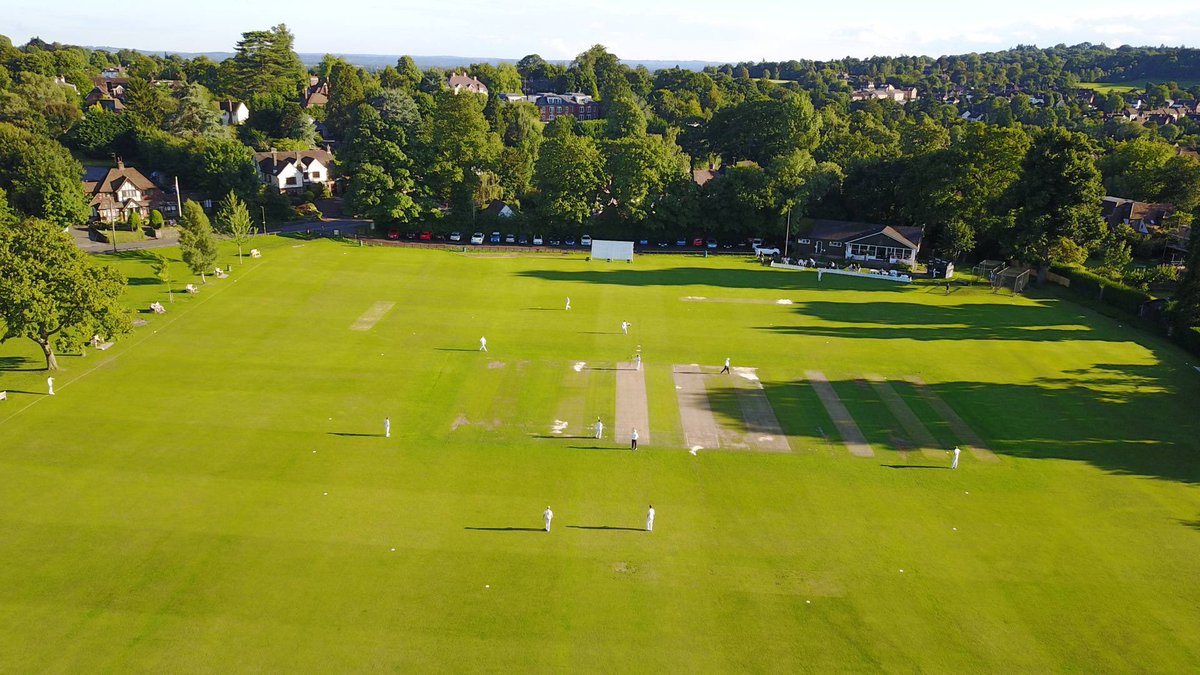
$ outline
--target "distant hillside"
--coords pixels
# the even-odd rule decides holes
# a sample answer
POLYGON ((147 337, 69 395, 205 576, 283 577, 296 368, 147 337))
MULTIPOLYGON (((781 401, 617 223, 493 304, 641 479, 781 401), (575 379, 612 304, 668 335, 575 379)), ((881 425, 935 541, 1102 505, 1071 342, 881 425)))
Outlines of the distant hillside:
MULTIPOLYGON (((421 56, 413 55, 413 59, 419 68, 424 69, 435 67, 446 69, 464 67, 474 63, 490 63, 496 65, 503 63, 515 63, 520 59, 509 59, 490 57, 467 57, 444 55, 421 56)), ((641 65, 652 71, 675 67, 690 70, 698 71, 709 65, 718 66, 724 63, 694 60, 648 60, 622 59, 622 62, 633 67, 641 65)), ((386 55, 335 53, 333 54, 355 65, 372 70, 382 69, 386 66, 395 64, 401 55, 386 55)), ((233 56, 233 52, 188 52, 141 50, 133 50, 144 54, 164 56, 168 54, 174 54, 184 58, 194 58, 198 56, 205 56, 214 61, 220 61, 233 56)), ((317 65, 326 53, 297 53, 305 66, 317 65)), ((116 52, 124 48, 105 46, 95 46, 88 49, 116 52)), ((550 61, 566 65, 570 60, 550 61)))

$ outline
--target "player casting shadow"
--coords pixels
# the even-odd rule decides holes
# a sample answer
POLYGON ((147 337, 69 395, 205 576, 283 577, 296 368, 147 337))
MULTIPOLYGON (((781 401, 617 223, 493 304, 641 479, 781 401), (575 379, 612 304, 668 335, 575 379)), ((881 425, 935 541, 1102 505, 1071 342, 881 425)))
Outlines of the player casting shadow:
POLYGON ((570 449, 587 450, 623 450, 628 451, 627 447, 600 446, 596 445, 589 446, 577 445, 568 446, 570 449))
POLYGON ((617 331, 578 331, 578 334, 589 335, 613 335, 620 333, 617 331))
POLYGON ((556 434, 530 434, 530 437, 535 438, 569 440, 577 440, 593 438, 591 435, 578 435, 556 434))
POLYGON ((21 390, 7 389, 7 394, 23 394, 39 396, 49 396, 48 392, 44 391, 37 392, 21 390))
POLYGON ((545 528, 525 527, 464 527, 464 530, 479 531, 486 531, 505 532, 509 531, 518 532, 544 532, 545 528))
POLYGON ((327 432, 328 435, 333 435, 341 437, 384 437, 386 434, 372 433, 362 433, 340 432, 327 432))
POLYGON ((642 528, 631 527, 611 526, 605 525, 599 526, 568 525, 565 527, 573 529, 589 530, 612 531, 635 531, 640 532, 645 530, 642 528))
POLYGON ((453 348, 439 347, 434 349, 439 351, 462 352, 467 352, 482 351, 475 348, 453 348))
POLYGON ((562 308, 538 307, 526 307, 525 310, 528 311, 566 311, 562 308))
POLYGON ((895 469, 940 469, 947 470, 951 467, 945 466, 921 465, 886 464, 881 467, 895 469))

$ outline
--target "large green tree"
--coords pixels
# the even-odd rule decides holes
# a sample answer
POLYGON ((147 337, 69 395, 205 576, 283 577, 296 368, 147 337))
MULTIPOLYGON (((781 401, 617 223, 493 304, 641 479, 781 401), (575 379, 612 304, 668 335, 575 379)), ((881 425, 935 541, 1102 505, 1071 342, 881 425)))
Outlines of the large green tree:
POLYGON ((180 232, 179 243, 183 260, 193 273, 201 276, 202 281, 206 281, 205 275, 213 271, 217 256, 217 243, 208 217, 198 203, 189 199, 184 202, 182 215, 179 222, 180 232))
POLYGON ((294 37, 284 23, 267 30, 248 31, 242 34, 242 39, 237 43, 235 55, 229 62, 231 66, 228 88, 230 93, 243 101, 257 94, 277 93, 289 99, 297 97, 307 83, 307 76, 298 56, 293 50, 294 37))
POLYGON ((769 99, 753 100, 718 110, 707 128, 708 145, 728 163, 734 163, 740 160, 750 160, 764 166, 777 156, 795 149, 812 150, 817 142, 821 121, 807 95, 795 95, 782 99, 769 99))
POLYGON ((230 192, 221 202, 218 210, 217 221, 221 232, 237 245, 239 261, 241 259, 243 246, 248 242, 254 231, 254 224, 246 205, 234 192, 230 192))
POLYGON ((576 135, 570 128, 572 118, 565 116, 556 120, 547 131, 547 139, 541 146, 535 169, 534 183, 541 194, 541 212, 552 223, 579 225, 591 216, 597 205, 599 192, 605 179, 603 158, 593 139, 576 135))
POLYGON ((444 90, 435 95, 435 107, 430 116, 423 140, 427 151, 427 168, 426 179, 434 195, 457 211, 456 215, 461 218, 465 216, 478 186, 478 177, 481 171, 490 170, 503 148, 499 138, 492 130, 482 111, 486 100, 481 96, 444 90))
POLYGON ((365 99, 363 83, 357 68, 345 62, 340 61, 332 65, 330 77, 330 91, 329 100, 326 106, 326 123, 332 133, 342 139, 351 126, 353 112, 365 99))
POLYGON ((1029 150, 1021 164, 1021 176, 1013 186, 1014 205, 1013 226, 1006 233, 1006 242, 1011 252, 1021 259, 1038 265, 1038 283, 1043 282, 1052 259, 1051 252, 1059 239, 1065 239, 1085 248, 1093 247, 1104 235, 1103 224, 1098 207, 1104 195, 1100 174, 1095 165, 1092 147, 1086 138, 1059 128, 1051 128, 1039 132, 1034 138, 1029 150))
POLYGON ((126 279, 111 267, 97 264, 86 256, 56 224, 40 220, 28 220, 17 225, 0 228, 0 325, 4 330, 0 342, 15 338, 28 338, 42 349, 48 370, 57 370, 56 352, 80 347, 95 334, 111 338, 130 330, 129 312, 119 301, 126 279))
POLYGON ((0 188, 7 192, 9 202, 16 211, 30 216, 47 219, 61 226, 77 225, 86 222, 90 214, 88 200, 83 191, 81 179, 83 171, 81 164, 60 144, 52 140, 5 123, 0 123, 0 188))

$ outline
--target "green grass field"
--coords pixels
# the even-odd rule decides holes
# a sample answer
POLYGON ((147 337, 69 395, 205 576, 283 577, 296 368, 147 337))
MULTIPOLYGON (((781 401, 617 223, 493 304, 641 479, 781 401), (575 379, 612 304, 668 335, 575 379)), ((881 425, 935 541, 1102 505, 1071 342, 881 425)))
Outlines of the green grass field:
POLYGON ((1197 85, 1200 80, 1181 80, 1136 79, 1120 82, 1079 82, 1080 87, 1094 90, 1100 93, 1130 93, 1144 90, 1148 81, 1158 84, 1164 84, 1168 81, 1175 81, 1183 89, 1188 89, 1197 85))
MULTIPOLYGON (((266 253, 172 304, 136 252, 114 258, 131 279, 130 305, 162 300, 168 309, 106 351, 62 358, 54 397, 47 396, 36 346, 12 341, 0 347, 0 476, 0 670, 10 672, 496 671, 501 672, 772 672, 872 670, 912 672, 1189 672, 1200 662, 1200 420, 1195 413, 1200 381, 1184 352, 1063 300, 825 276, 765 269, 744 258, 641 257, 633 264, 589 262, 580 257, 488 256, 271 238, 253 243, 266 253), (671 366, 722 364, 725 357, 756 370, 792 452, 710 449, 689 454, 671 366), (635 454, 619 443, 584 438, 596 414, 613 427, 617 370, 641 345, 652 441, 635 454), (875 454, 852 457, 804 372, 824 372, 875 454), (921 453, 867 376, 881 374, 941 447, 921 453), (956 472, 942 450, 963 441, 936 403, 950 406, 1000 459, 989 463, 966 451, 956 472), (648 502, 659 512, 653 534, 641 531, 648 502), (547 504, 556 513, 552 533, 538 531, 547 504)), ((707 378, 712 414, 725 431, 746 431, 732 379, 707 378)))

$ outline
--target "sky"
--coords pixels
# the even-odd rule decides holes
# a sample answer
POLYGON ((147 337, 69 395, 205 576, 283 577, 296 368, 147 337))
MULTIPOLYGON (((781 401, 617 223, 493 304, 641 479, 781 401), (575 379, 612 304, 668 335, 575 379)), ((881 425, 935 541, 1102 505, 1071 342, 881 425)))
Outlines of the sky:
POLYGON ((117 4, 75 0, 5 0, 0 31, 19 45, 33 37, 73 44, 191 52, 232 50, 241 33, 285 22, 295 35, 297 52, 435 55, 516 59, 535 52, 548 60, 568 60, 594 44, 602 44, 621 58, 633 60, 697 60, 722 62, 908 55, 935 55, 992 51, 1022 44, 1077 44, 1199 46, 1200 42, 1200 3, 1190 0, 1152 5, 1126 0, 1006 0, 998 2, 895 0, 851 0, 844 2, 792 0, 566 0, 529 2, 520 0, 337 0, 274 2, 247 0, 123 0, 117 4))

